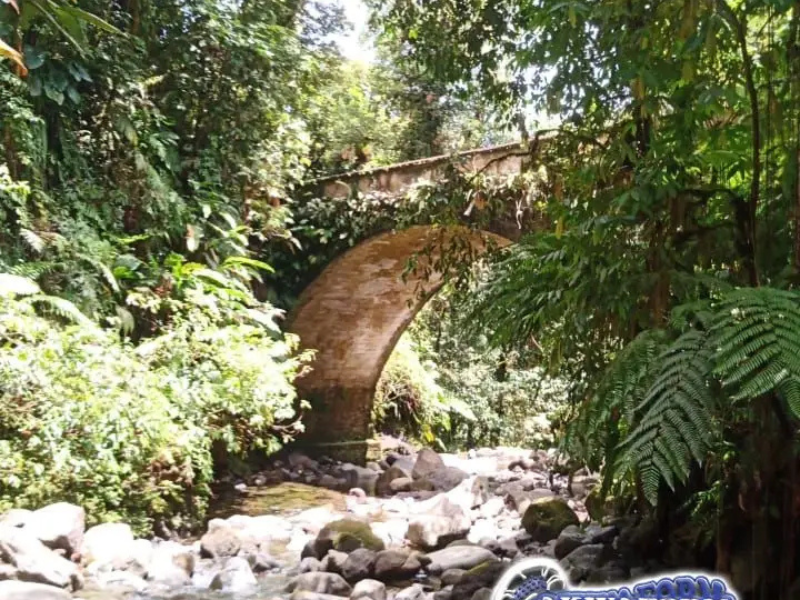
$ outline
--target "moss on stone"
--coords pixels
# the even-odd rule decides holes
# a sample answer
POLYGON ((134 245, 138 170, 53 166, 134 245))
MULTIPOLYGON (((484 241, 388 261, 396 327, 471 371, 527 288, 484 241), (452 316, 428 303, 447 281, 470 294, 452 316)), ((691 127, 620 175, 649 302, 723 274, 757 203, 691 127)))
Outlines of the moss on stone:
POLYGON ((568 525, 579 525, 579 520, 577 516, 563 499, 558 497, 535 499, 527 508, 522 519, 523 527, 532 537, 536 541, 544 543, 556 538, 568 525))
POLYGON ((377 552, 385 549, 384 542, 373 533, 368 523, 351 519, 342 519, 330 523, 321 530, 315 542, 315 549, 318 557, 322 557, 331 549, 344 552, 350 552, 359 548, 365 548, 377 552))

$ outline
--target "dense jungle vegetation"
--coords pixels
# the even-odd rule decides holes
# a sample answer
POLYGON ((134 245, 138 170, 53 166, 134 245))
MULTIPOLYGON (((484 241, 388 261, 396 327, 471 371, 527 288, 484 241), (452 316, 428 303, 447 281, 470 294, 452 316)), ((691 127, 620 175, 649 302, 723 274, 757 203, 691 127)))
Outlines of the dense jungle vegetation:
POLYGON ((345 25, 341 10, 329 3, 294 0, 3 0, 0 4, 0 144, 0 507, 36 505, 57 497, 82 502, 96 519, 126 517, 143 530, 160 526, 179 529, 202 516, 220 459, 279 449, 303 427, 293 380, 310 362, 279 319, 305 284, 336 254, 374 232, 382 217, 356 197, 328 204, 304 194, 301 183, 317 176, 516 139, 530 141, 538 185, 527 174, 499 183, 454 178, 437 189, 415 192, 408 215, 392 215, 395 224, 461 201, 478 185, 487 196, 515 194, 533 201, 550 227, 491 257, 483 268, 461 273, 403 337, 378 386, 375 426, 447 447, 556 440, 572 462, 603 470, 603 495, 631 499, 659 530, 671 562, 748 573, 746 591, 787 597, 798 576, 798 426, 800 418, 800 5, 797 0, 448 0, 369 1, 380 60, 368 66, 343 60, 332 39, 345 25), (557 409, 556 430, 548 433, 530 416, 557 409))

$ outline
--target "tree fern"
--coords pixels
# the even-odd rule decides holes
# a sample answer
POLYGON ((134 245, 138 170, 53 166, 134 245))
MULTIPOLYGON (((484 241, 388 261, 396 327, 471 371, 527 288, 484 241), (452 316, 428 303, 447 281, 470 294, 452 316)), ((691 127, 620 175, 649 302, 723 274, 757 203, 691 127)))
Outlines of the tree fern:
POLYGON ((800 294, 766 287, 764 288, 738 290, 725 295, 718 305, 712 328, 712 342, 716 352, 715 374, 720 378, 724 388, 732 393, 732 400, 752 399, 768 393, 778 393, 783 396, 794 415, 800 417, 800 294))
POLYGON ((597 462, 597 453, 603 454, 607 459, 614 454, 614 449, 619 438, 619 430, 611 431, 630 421, 630 413, 637 398, 641 398, 652 380, 653 362, 667 345, 668 339, 666 332, 659 330, 651 330, 643 332, 621 350, 606 370, 595 392, 576 420, 568 429, 562 441, 562 448, 574 456, 578 456, 591 463, 597 462))
POLYGON ((641 415, 633 429, 618 449, 619 457, 613 466, 614 471, 634 470, 640 474, 645 497, 654 504, 662 479, 673 489, 688 478, 692 461, 702 462, 709 447, 713 430, 711 411, 713 403, 709 385, 712 355, 705 333, 691 330, 679 337, 658 359, 659 367, 652 384, 636 412, 641 415))

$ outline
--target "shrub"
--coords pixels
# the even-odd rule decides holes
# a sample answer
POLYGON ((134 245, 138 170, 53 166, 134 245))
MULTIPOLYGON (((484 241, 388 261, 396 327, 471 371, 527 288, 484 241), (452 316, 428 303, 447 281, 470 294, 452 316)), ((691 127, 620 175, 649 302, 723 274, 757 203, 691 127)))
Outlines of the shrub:
POLYGON ((124 520, 142 534, 162 519, 171 527, 185 529, 204 515, 213 476, 211 446, 217 440, 230 452, 240 455, 257 448, 275 451, 291 431, 278 426, 294 416, 295 391, 291 383, 306 357, 294 354, 296 339, 279 334, 267 307, 252 309, 250 321, 235 322, 199 287, 190 292, 164 333, 137 347, 121 342, 118 335, 99 329, 60 299, 50 299, 59 320, 78 318, 80 322, 63 325, 37 314, 33 306, 47 303, 32 281, 10 293, 0 280, 0 511, 12 506, 35 508, 54 501, 69 501, 86 507, 91 522, 124 520))

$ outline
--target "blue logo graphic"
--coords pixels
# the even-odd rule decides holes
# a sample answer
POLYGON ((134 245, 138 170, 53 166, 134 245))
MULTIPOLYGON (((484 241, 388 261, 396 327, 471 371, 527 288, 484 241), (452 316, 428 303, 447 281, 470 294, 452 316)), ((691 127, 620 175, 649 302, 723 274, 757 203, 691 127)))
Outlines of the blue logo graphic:
POLYGON ((737 600, 737 596, 732 590, 725 579, 703 573, 684 573, 664 574, 655 579, 643 579, 624 586, 609 588, 572 587, 566 573, 557 561, 546 558, 530 558, 513 563, 496 584, 492 594, 491 600, 674 600, 737 600))

